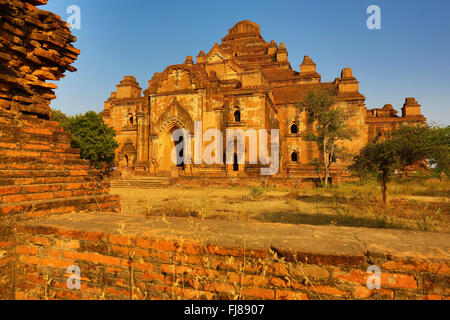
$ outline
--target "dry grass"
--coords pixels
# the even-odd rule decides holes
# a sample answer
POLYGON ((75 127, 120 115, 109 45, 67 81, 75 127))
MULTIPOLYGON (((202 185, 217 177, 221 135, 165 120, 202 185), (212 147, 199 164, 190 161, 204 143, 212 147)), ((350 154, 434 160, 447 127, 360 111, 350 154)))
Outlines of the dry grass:
POLYGON ((389 228, 441 232, 450 232, 449 196, 450 190, 450 183, 437 180, 424 180, 392 183, 390 188, 392 205, 386 208, 381 205, 379 186, 373 182, 362 184, 349 184, 338 188, 322 189, 281 189, 277 190, 258 187, 171 187, 164 189, 113 189, 111 192, 121 194, 123 213, 140 214, 155 216, 204 217, 210 219, 223 219, 237 221, 257 221, 298 224, 353 226, 375 228, 389 228))

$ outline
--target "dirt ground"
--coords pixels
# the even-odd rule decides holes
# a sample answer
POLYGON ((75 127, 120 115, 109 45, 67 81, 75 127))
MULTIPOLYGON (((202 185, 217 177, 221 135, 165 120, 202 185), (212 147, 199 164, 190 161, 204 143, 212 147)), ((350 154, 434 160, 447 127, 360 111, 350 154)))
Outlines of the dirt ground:
POLYGON ((148 216, 198 217, 231 221, 248 220, 292 224, 327 225, 401 229, 436 232, 450 232, 450 201, 448 195, 448 183, 439 185, 429 183, 409 185, 392 185, 390 205, 386 207, 382 205, 379 194, 379 190, 376 184, 363 186, 353 185, 332 189, 265 189, 258 187, 190 187, 174 186, 162 189, 112 189, 111 193, 120 194, 123 214, 142 214, 148 216))

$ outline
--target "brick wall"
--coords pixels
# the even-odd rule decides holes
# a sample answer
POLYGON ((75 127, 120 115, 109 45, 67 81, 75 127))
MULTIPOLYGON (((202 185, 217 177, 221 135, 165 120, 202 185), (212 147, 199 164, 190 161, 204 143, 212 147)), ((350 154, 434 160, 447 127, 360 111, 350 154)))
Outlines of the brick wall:
POLYGON ((14 275, 14 267, 15 253, 14 240, 12 232, 12 229, 9 225, 5 224, 0 226, 0 299, 12 299, 14 296, 14 275))
POLYGON ((76 71, 71 65, 81 52, 71 45, 76 39, 61 18, 50 12, 38 9, 35 5, 47 4, 47 0, 0 0, 0 203, 0 299, 10 299, 14 297, 15 272, 14 266, 15 250, 15 225, 25 219, 34 219, 53 214, 87 210, 116 212, 120 211, 118 197, 109 194, 108 186, 96 171, 90 169, 87 161, 80 159, 79 150, 72 149, 70 134, 65 132, 57 123, 49 121, 50 111, 49 102, 56 97, 53 90, 58 87, 46 80, 57 80, 64 76, 65 71, 76 71))
MULTIPOLYGON (((334 299, 450 299, 450 266, 448 258, 443 257, 430 260, 417 253, 422 258, 400 257, 395 248, 382 255, 372 252, 347 251, 355 244, 343 239, 336 239, 339 247, 326 253, 318 247, 310 250, 292 249, 292 244, 300 240, 292 236, 292 231, 310 227, 298 226, 292 229, 273 225, 257 224, 258 231, 262 234, 269 232, 276 234, 282 232, 283 242, 271 248, 265 240, 257 240, 252 229, 246 247, 239 245, 238 234, 230 234, 227 230, 242 228, 239 224, 224 225, 218 229, 225 231, 209 243, 203 235, 196 237, 192 229, 192 223, 185 219, 170 219, 166 222, 152 223, 151 231, 141 231, 150 229, 149 223, 139 219, 123 221, 128 226, 121 230, 121 217, 116 224, 111 224, 106 216, 91 217, 84 216, 78 221, 85 221, 87 227, 83 229, 69 228, 67 223, 61 228, 61 222, 38 224, 23 224, 19 226, 19 244, 17 248, 16 285, 15 298, 20 299, 231 299, 334 299), (380 290, 370 290, 365 286, 369 275, 366 271, 368 266, 374 264, 382 270, 380 290), (68 290, 66 283, 69 276, 65 270, 73 264, 81 268, 81 290, 68 290), (93 230, 89 225, 95 222, 97 227, 93 230), (175 232, 168 231, 173 227, 175 232)), ((328 242, 319 235, 324 232, 346 233, 348 229, 319 227, 313 231, 318 234, 317 241, 328 242)), ((416 232, 410 236, 424 237, 416 232)), ((447 241, 449 236, 443 236, 442 240, 447 241)), ((214 221, 205 223, 218 224, 214 221)))

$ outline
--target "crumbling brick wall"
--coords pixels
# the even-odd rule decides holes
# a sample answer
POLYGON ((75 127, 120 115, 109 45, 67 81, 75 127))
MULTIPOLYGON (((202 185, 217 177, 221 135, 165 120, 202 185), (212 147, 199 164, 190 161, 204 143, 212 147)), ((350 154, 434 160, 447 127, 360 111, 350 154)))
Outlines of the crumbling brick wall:
MULTIPOLYGON (((363 234, 367 230, 354 228, 349 231, 345 228, 254 224, 246 236, 245 246, 237 233, 231 234, 227 231, 243 228, 239 222, 223 222, 216 228, 217 222, 199 222, 168 218, 165 222, 150 222, 145 217, 124 219, 123 215, 117 219, 126 225, 121 230, 105 213, 89 217, 84 215, 67 218, 74 222, 69 225, 54 217, 41 224, 33 222, 19 225, 18 231, 16 299, 228 299, 300 300, 315 299, 449 299, 450 265, 447 256, 433 254, 434 248, 419 254, 427 245, 419 247, 405 243, 383 243, 383 239, 402 237, 406 241, 422 241, 430 238, 430 234, 396 231, 386 231, 375 241, 378 231, 374 230, 362 240, 368 248, 352 249, 357 241, 352 233, 363 234), (371 290, 366 286, 370 275, 366 268, 376 264, 381 270, 380 289, 371 290), (71 274, 66 273, 67 268, 74 265, 81 269, 81 290, 70 288, 66 284, 71 274), (267 231, 282 235, 280 242, 269 241, 261 236, 267 231), (197 223, 200 230, 214 227, 214 239, 197 235, 204 231, 195 231, 197 223), (71 227, 80 221, 85 221, 84 228, 71 227), (319 243, 315 248, 307 243, 311 241, 319 243), (336 242, 338 246, 330 247, 328 242, 336 242), (295 235, 300 233, 305 234, 300 239, 295 235), (338 239, 342 233, 347 234, 344 238, 338 239)), ((445 246, 449 236, 432 235, 437 239, 431 246, 445 246)))
POLYGON ((14 276, 14 229, 17 221, 58 213, 64 213, 83 210, 119 212, 120 208, 118 198, 108 194, 108 185, 104 183, 97 172, 90 169, 88 162, 80 159, 79 150, 72 149, 70 143, 70 134, 65 132, 57 123, 48 120, 51 114, 50 101, 56 97, 53 90, 58 86, 45 80, 58 80, 64 76, 64 72, 77 70, 71 65, 81 52, 71 44, 76 40, 66 25, 56 14, 39 9, 34 5, 46 4, 47 0, 0 0, 0 298, 13 298, 14 276))

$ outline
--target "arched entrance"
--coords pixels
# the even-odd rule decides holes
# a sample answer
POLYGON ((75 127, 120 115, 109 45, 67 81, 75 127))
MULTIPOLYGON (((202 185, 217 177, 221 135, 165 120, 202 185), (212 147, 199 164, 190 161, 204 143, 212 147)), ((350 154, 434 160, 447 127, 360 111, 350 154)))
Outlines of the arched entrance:
POLYGON ((180 125, 174 124, 167 129, 163 135, 161 165, 160 169, 164 171, 169 171, 177 167, 183 170, 185 169, 186 161, 185 162, 186 152, 186 146, 185 144, 187 140, 185 136, 181 135, 174 134, 177 130, 182 129, 180 125), (172 152, 176 149, 177 150, 176 159, 172 159, 172 152))
POLYGON ((233 170, 234 172, 238 172, 239 170, 238 156, 237 153, 235 153, 233 159, 233 170))

